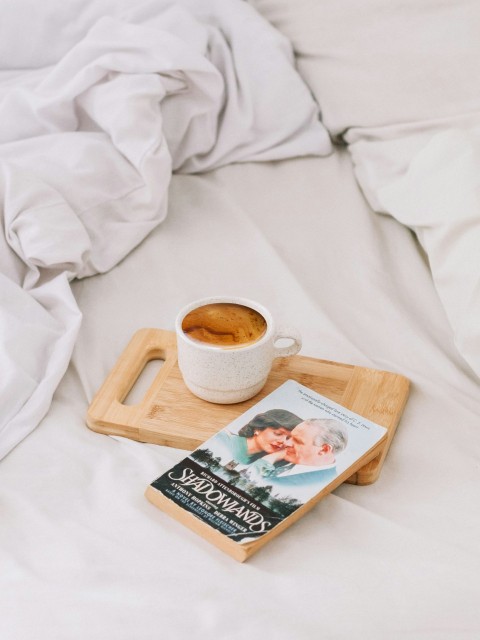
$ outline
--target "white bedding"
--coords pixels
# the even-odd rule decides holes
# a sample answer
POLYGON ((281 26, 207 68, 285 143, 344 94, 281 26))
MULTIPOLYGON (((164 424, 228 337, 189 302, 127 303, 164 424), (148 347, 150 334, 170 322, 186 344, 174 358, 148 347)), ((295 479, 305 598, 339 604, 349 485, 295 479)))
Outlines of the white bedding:
MULTIPOLYGON (((108 272, 72 282, 71 317, 83 316, 70 363, 41 424, 0 462, 0 638, 10 640, 184 640, 198 638, 301 640, 322 639, 476 640, 480 635, 480 552, 478 543, 480 532, 480 394, 478 378, 460 353, 426 255, 412 231, 393 217, 374 213, 361 190, 353 137, 349 149, 338 146, 330 156, 236 163, 195 175, 176 173, 168 185, 168 217, 108 272), (342 485, 308 514, 241 566, 154 507, 143 496, 146 485, 185 455, 182 451, 94 433, 84 424, 88 404, 134 332, 142 326, 172 329, 177 310, 194 298, 224 293, 249 297, 264 303, 281 323, 298 326, 304 340, 301 354, 398 372, 412 381, 410 398, 379 479, 369 487, 342 485)), ((70 3, 80 14, 70 23, 67 5, 46 24, 66 29, 42 56, 42 64, 54 64, 64 53, 65 40, 98 20, 97 5, 70 3)), ((55 3, 31 4, 32 16, 48 15, 55 3)), ((16 52, 24 68, 31 51, 16 52)), ((16 336, 14 356, 21 354, 22 341, 16 336)), ((42 20, 34 21, 40 33, 31 42, 41 41, 42 20)), ((24 307, 18 311, 22 323, 30 317, 24 307)), ((19 262, 14 258, 9 273, 15 275, 19 262)), ((12 25, 20 13, 8 13, 12 25)), ((386 162, 362 166, 386 168, 386 162)))
POLYGON ((478 385, 465 368, 455 348, 426 264, 411 233, 394 220, 371 213, 358 190, 347 152, 337 150, 332 157, 229 166, 201 176, 174 175, 170 190, 170 215, 142 244, 109 273, 73 283, 73 291, 84 316, 73 359, 43 423, 2 461, 0 468, 2 523, 0 534, 1 573, 0 636, 10 640, 108 638, 186 640, 194 632, 197 638, 300 638, 391 638, 475 639, 480 631, 478 573, 480 568, 478 491, 480 446, 478 385), (85 426, 85 413, 90 400, 137 327, 152 326, 172 329, 176 311, 191 298, 227 291, 263 301, 282 322, 296 325, 304 336, 303 354, 397 371, 412 379, 412 394, 378 482, 368 487, 343 486, 242 566, 152 506, 142 495, 147 484, 183 456, 183 451, 95 434, 85 426), (295 234, 291 234, 291 215, 295 216, 295 234))
POLYGON ((313 3, 308 0, 248 0, 293 42, 299 70, 321 106, 323 120, 332 136, 346 143, 352 155, 359 183, 373 210, 390 215, 415 231, 429 260, 435 285, 450 322, 458 350, 480 378, 480 213, 478 169, 479 163, 480 93, 476 81, 480 73, 480 4, 471 0, 403 0, 387 4, 382 0, 365 0, 361 3, 333 0, 313 3))
POLYGON ((480 376, 480 113, 441 123, 423 123, 414 127, 394 127, 382 130, 381 135, 374 131, 350 131, 347 137, 360 184, 374 210, 392 215, 398 220, 414 230, 427 255, 435 286, 452 328, 456 346, 476 374, 480 376))
MULTIPOLYGON (((1 379, 0 460, 37 425, 47 410, 54 391, 69 362, 81 318, 69 288, 69 280, 107 271, 143 240, 166 216, 168 187, 172 170, 187 173, 201 172, 230 162, 274 160, 311 154, 327 155, 331 148, 328 136, 318 117, 318 108, 295 70, 290 44, 253 10, 239 0, 213 1, 202 7, 188 1, 152 3, 119 18, 106 16, 98 19, 77 43, 78 34, 71 34, 71 47, 51 66, 37 69, 34 51, 27 69, 16 71, 6 68, 0 76, 0 190, 4 234, 0 234, 1 252, 0 273, 1 379)), ((17 31, 8 31, 1 45, 19 49, 17 31)), ((42 34, 44 44, 56 39, 54 24, 42 34)), ((31 22, 32 37, 36 35, 37 23, 31 22)))

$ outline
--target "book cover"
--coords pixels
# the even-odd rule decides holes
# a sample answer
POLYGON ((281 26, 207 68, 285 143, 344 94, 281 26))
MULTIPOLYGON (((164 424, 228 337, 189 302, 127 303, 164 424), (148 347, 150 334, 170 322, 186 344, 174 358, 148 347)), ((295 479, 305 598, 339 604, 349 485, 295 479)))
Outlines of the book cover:
POLYGON ((241 562, 261 546, 300 517, 320 499, 376 455, 387 430, 293 380, 289 380, 237 418, 168 471, 151 483, 146 492, 146 498, 241 562))

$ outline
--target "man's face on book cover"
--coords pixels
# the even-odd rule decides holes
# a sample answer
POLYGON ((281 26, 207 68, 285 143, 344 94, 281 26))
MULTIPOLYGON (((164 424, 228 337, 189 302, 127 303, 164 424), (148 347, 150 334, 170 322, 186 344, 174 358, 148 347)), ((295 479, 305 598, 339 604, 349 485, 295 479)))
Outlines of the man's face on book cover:
POLYGON ((291 437, 286 444, 285 460, 292 463, 313 466, 318 466, 322 464, 322 457, 331 451, 331 447, 324 443, 318 443, 318 429, 313 425, 303 422, 292 430, 291 437))

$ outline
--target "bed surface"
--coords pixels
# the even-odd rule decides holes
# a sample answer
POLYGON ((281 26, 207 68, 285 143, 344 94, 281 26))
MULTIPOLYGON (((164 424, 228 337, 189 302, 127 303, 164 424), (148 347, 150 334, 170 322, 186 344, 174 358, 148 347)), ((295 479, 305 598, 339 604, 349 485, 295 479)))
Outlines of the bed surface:
POLYGON ((148 238, 109 273, 73 283, 73 291, 84 317, 72 360, 43 422, 0 463, 1 508, 0 549, 0 637, 11 640, 95 638, 125 640, 204 638, 353 638, 477 638, 479 633, 479 561, 480 395, 478 381, 455 349, 450 328, 434 288, 426 259, 413 234, 393 219, 372 213, 356 184, 348 151, 338 146, 330 157, 231 165, 200 176, 174 175, 169 192, 169 216, 148 238), (243 566, 239 565, 152 506, 143 496, 146 485, 185 455, 183 451, 97 434, 85 427, 87 405, 133 333, 142 326, 172 329, 176 311, 191 299, 222 293, 244 296, 262 301, 282 323, 296 325, 303 335, 303 355, 395 371, 411 379, 411 395, 378 482, 366 487, 343 485, 243 566))
MULTIPOLYGON (((0 245, 0 401, 0 640, 133 640, 242 639, 477 640, 480 636, 480 251, 480 130, 478 4, 469 0, 404 0, 400 2, 333 0, 179 0, 68 2, 23 0, 5 5, 0 53, 0 191, 2 198, 0 245), (172 330, 178 310, 192 300, 213 295, 233 295, 259 300, 281 324, 297 326, 304 340, 301 355, 396 372, 411 380, 410 397, 378 480, 368 487, 344 484, 242 566, 152 506, 143 495, 148 484, 185 456, 185 451, 94 433, 85 424, 90 401, 134 333, 145 326, 172 330)), ((140 384, 129 401, 142 396, 140 384)))

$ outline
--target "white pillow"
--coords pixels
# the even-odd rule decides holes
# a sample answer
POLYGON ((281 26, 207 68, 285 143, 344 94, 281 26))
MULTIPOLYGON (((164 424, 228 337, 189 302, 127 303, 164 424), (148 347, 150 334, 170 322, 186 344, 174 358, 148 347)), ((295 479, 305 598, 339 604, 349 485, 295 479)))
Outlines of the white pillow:
POLYGON ((367 127, 426 120, 480 110, 480 2, 471 0, 248 0, 254 7, 291 40, 296 54, 298 68, 319 103, 324 123, 334 137, 351 127, 367 127))

